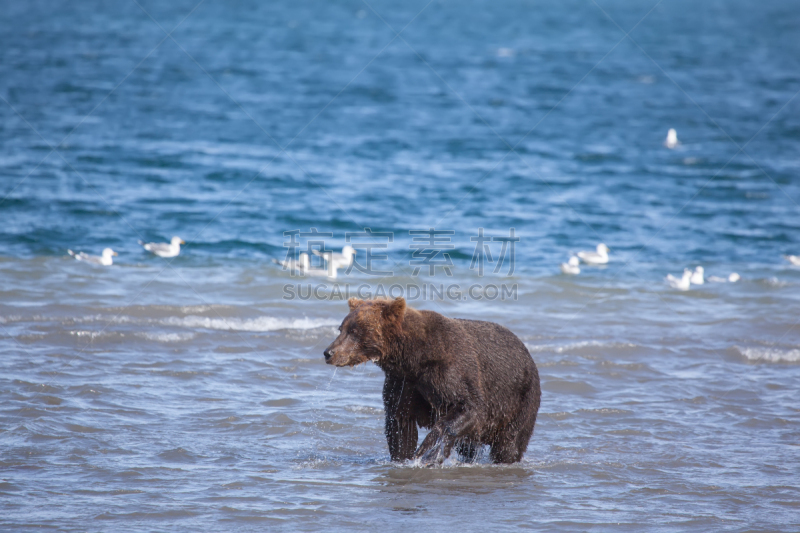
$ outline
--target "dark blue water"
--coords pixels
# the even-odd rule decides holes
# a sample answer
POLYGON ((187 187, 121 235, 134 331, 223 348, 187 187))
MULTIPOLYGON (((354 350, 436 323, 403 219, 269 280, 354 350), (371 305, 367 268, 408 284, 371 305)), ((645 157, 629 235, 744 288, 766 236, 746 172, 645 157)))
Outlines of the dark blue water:
MULTIPOLYGON (((797 391, 800 374, 800 271, 781 256, 800 253, 800 39, 800 11, 792 1, 626 2, 318 2, 205 2, 5 3, 0 20, 0 269, 0 525, 9 530, 321 529, 457 529, 798 530, 800 427, 797 391), (414 307, 505 323, 525 341, 541 369, 544 393, 539 423, 523 463, 514 467, 466 466, 455 460, 434 471, 390 464, 382 433, 381 372, 373 366, 333 372, 320 355, 347 310, 340 298, 330 298, 335 284, 370 287, 424 283, 515 286, 515 299, 417 298, 414 307), (350 232, 391 232, 378 266, 392 274, 340 273, 337 279, 291 277, 270 261, 286 257, 287 230, 330 232, 324 246, 338 251, 350 232), (414 276, 413 230, 448 230, 453 275, 414 276), (470 270, 480 227, 492 237, 517 235, 512 270, 470 270), (601 242, 611 247, 610 263, 572 277, 559 275, 558 263, 601 242), (708 283, 683 292, 668 288, 663 276, 700 265, 708 276, 742 275, 738 283, 708 283), (147 255, 136 241, 165 241, 175 234, 188 241, 176 259, 147 255), (66 249, 98 254, 106 246, 120 253, 108 268, 75 262, 66 249), (286 285, 321 288, 316 297, 286 300, 286 285), (676 128, 681 145, 664 147, 668 128, 676 128)), ((502 243, 490 242, 496 260, 502 243)))

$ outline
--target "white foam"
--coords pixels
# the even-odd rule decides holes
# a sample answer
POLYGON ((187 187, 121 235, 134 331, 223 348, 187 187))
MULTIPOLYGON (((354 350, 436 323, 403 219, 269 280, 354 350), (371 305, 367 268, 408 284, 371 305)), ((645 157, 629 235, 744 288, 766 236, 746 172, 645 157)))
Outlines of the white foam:
POLYGON ((216 309, 223 309, 227 306, 217 305, 193 305, 189 306, 184 306, 180 307, 180 312, 184 314, 197 313, 204 313, 212 311, 216 309))
POLYGON ((171 326, 236 331, 264 332, 289 329, 305 330, 335 325, 339 322, 329 319, 314 319, 305 317, 293 319, 281 318, 267 316, 251 319, 229 318, 214 318, 192 315, 184 317, 171 317, 159 320, 162 324, 171 326))
POLYGON ((195 335, 191 333, 142 333, 140 336, 148 340, 166 343, 186 341, 193 339, 195 335))
POLYGON ((79 337, 88 337, 92 340, 103 337, 108 337, 112 335, 112 331, 107 333, 102 331, 99 332, 95 331, 79 330, 74 331, 68 331, 69 335, 79 337))
POLYGON ((778 363, 791 363, 800 362, 800 349, 793 349, 783 350, 775 348, 755 347, 743 347, 735 346, 734 348, 744 357, 750 361, 754 361, 778 363))
POLYGON ((212 329, 216 330, 266 332, 280 330, 307 330, 338 325, 341 321, 329 318, 320 318, 316 319, 307 317, 291 319, 268 316, 247 319, 234 317, 206 317, 197 315, 177 316, 158 318, 131 317, 122 315, 112 316, 98 314, 72 319, 76 322, 99 322, 121 324, 159 325, 172 327, 212 329))
POLYGON ((587 347, 621 348, 629 348, 637 346, 629 343, 606 343, 599 341, 579 341, 581 342, 571 343, 560 345, 556 344, 534 345, 528 343, 524 343, 526 347, 531 353, 540 352, 548 352, 561 353, 587 347))

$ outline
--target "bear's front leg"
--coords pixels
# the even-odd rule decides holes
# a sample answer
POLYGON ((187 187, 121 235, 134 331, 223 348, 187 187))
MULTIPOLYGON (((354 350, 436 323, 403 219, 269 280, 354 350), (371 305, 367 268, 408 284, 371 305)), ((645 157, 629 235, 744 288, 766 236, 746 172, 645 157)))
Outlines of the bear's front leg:
POLYGON ((411 459, 417 446, 418 435, 417 422, 415 415, 415 398, 418 394, 414 385, 402 379, 397 379, 387 374, 383 390, 383 396, 385 411, 385 432, 392 461, 401 461, 411 459))
POLYGON ((454 444, 460 438, 467 436, 475 426, 477 420, 474 409, 462 406, 451 411, 437 421, 416 452, 415 456, 420 459, 422 463, 430 465, 435 464, 441 464, 450 454, 454 444))

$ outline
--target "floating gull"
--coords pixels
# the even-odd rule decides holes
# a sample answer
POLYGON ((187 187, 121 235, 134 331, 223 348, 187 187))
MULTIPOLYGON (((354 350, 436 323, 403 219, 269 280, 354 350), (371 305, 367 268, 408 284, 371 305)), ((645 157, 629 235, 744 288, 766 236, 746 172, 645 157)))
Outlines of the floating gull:
POLYGON ((673 128, 669 128, 667 136, 664 142, 664 146, 670 149, 674 149, 680 144, 678 140, 676 130, 673 128))
POLYGON ((351 245, 347 245, 342 249, 342 253, 332 252, 321 252, 317 250, 312 250, 312 253, 323 258, 334 270, 339 269, 345 269, 351 266, 356 252, 351 245))
POLYGON ((292 272, 296 271, 301 274, 309 269, 309 258, 307 253, 304 252, 299 255, 299 259, 289 258, 283 261, 273 259, 273 262, 283 267, 283 269, 292 272))
POLYGON ((689 290, 691 282, 692 271, 688 269, 684 269, 683 276, 679 279, 674 277, 673 275, 669 274, 666 277, 667 282, 669 283, 670 287, 683 291, 689 290))
POLYGON ((111 266, 113 262, 112 256, 116 256, 119 255, 110 248, 105 248, 102 252, 102 256, 95 256, 80 252, 77 253, 68 249, 68 253, 77 260, 104 266, 111 266))
POLYGON ((700 285, 704 284, 704 268, 701 266, 697 266, 695 270, 692 274, 690 280, 691 284, 700 285))
POLYGON ((561 263, 560 267, 562 274, 575 275, 581 274, 580 273, 579 261, 578 257, 572 256, 567 263, 561 263))
POLYGON ((793 265, 796 266, 800 266, 800 256, 794 255, 784 255, 783 257, 793 265))
POLYGON ((180 252, 180 245, 186 243, 179 237, 173 236, 170 243, 145 243, 141 241, 137 242, 144 247, 144 249, 160 257, 169 258, 178 256, 180 252))
POLYGON ((578 258, 585 263, 591 265, 607 264, 609 260, 608 254, 609 250, 605 244, 601 243, 596 246, 596 252, 586 251, 581 251, 576 254, 578 258))
POLYGON ((739 274, 734 272, 735 273, 731 273, 728 277, 728 281, 732 283, 734 283, 740 280, 741 279, 739 274))

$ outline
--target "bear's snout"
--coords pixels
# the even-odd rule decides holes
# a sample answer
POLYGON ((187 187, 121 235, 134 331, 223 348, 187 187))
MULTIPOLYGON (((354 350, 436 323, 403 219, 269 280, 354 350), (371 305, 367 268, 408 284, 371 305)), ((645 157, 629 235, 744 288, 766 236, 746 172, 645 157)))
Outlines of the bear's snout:
POLYGON ((330 364, 335 366, 339 366, 338 361, 341 357, 340 358, 341 346, 337 346, 338 338, 325 349, 323 353, 325 360, 326 364, 330 364))
POLYGON ((359 339, 355 336, 348 333, 347 329, 343 326, 343 330, 340 334, 323 352, 326 363, 337 367, 354 366, 368 361, 369 357, 365 354, 363 349, 359 345, 359 339))

